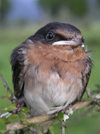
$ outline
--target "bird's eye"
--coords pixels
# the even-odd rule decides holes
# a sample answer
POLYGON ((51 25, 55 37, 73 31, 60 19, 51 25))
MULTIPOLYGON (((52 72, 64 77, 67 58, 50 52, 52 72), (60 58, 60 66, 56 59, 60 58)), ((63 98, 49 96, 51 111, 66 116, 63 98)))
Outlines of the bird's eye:
POLYGON ((46 38, 47 40, 51 40, 55 38, 53 37, 55 37, 53 33, 47 33, 46 38))

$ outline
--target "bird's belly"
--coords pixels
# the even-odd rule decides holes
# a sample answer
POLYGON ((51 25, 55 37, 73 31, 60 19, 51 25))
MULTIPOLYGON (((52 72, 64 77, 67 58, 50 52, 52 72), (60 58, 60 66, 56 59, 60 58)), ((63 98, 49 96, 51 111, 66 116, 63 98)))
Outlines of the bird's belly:
POLYGON ((77 99, 81 95, 82 89, 82 84, 81 79, 76 78, 68 76, 70 74, 66 74, 67 76, 64 80, 61 79, 57 73, 52 73, 47 81, 45 82, 46 81, 42 79, 42 81, 38 80, 34 82, 32 81, 34 80, 30 79, 29 80, 25 86, 24 90, 25 90, 24 94, 26 103, 29 108, 30 108, 33 115, 34 116, 35 116, 48 113, 52 108, 57 107, 61 107, 61 105, 63 110, 63 106, 67 103, 68 104, 70 104, 77 99))

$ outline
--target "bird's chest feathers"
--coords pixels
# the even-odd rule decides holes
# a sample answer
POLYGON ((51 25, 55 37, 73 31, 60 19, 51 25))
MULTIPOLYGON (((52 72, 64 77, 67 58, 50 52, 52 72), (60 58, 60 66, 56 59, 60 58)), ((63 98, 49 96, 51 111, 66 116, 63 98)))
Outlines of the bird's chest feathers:
MULTIPOLYGON (((75 66, 74 63, 69 63, 57 61, 57 62, 52 63, 52 61, 46 61, 45 59, 45 61, 41 63, 38 67, 33 67, 28 70, 27 75, 25 82, 25 93, 26 99, 31 106, 36 107, 36 105, 41 109, 40 107, 42 106, 45 111, 48 111, 48 107, 64 105, 66 102, 70 103, 74 101, 77 97, 78 100, 78 96, 80 98, 82 90, 83 90, 81 78, 81 67, 77 66, 78 62, 75 66)), ((37 107, 36 109, 38 109, 37 107)))
POLYGON ((70 61, 65 61, 60 58, 51 58, 44 57, 44 59, 41 58, 43 57, 39 57, 37 58, 36 56, 28 61, 32 64, 31 65, 27 71, 25 78, 25 89, 24 87, 25 92, 24 93, 26 101, 31 108, 32 106, 34 110, 38 111, 38 109, 39 109, 43 110, 39 113, 50 111, 49 110, 50 107, 63 105, 66 103, 70 104, 71 103, 76 100, 80 99, 83 88, 82 81, 82 73, 85 69, 85 65, 82 60, 70 61))

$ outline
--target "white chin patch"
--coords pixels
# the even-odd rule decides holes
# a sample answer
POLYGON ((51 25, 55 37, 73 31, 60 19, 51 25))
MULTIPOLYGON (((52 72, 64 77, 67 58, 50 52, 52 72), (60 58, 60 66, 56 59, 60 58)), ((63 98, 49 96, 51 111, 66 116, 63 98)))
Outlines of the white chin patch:
POLYGON ((82 43, 81 47, 85 47, 86 46, 82 43))
POLYGON ((81 44, 77 42, 73 41, 56 41, 58 42, 54 42, 52 45, 52 46, 59 45, 67 45, 65 46, 69 45, 72 46, 77 45, 81 45, 81 47, 84 47, 84 44, 83 43, 81 44))

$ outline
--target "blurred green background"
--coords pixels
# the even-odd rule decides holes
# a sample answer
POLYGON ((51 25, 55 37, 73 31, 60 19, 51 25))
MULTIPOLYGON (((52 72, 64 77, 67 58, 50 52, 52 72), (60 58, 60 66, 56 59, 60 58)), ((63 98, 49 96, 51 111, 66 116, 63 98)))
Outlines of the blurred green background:
MULTIPOLYGON (((93 65, 91 77, 89 82, 88 87, 91 91, 96 91, 97 89, 96 84, 100 83, 100 70, 99 72, 100 66, 100 0, 64 0, 60 1, 54 0, 46 0, 48 1, 42 0, 13 0, 15 1, 9 0, 0 0, 0 71, 4 77, 10 88, 11 89, 13 90, 12 77, 12 73, 10 63, 10 56, 13 49, 20 44, 27 38, 31 35, 33 35, 40 27, 45 25, 45 24, 53 21, 57 21, 69 23, 78 27, 81 31, 85 40, 85 47, 86 51, 91 51, 91 53, 90 54, 94 65, 93 65)), ((67 127, 66 133, 69 134, 95 134, 100 134, 100 113, 94 111, 96 110, 90 110, 90 111, 83 114, 86 109, 82 109, 84 110, 77 111, 74 113, 66 123, 67 127)), ((1 79, 0 81, 0 96, 5 95, 6 95, 6 91, 4 87, 3 86, 1 79)), ((10 103, 1 99, 0 100, 0 107, 1 107, 10 103)), ((58 129, 60 125, 61 124, 55 124, 57 130, 57 134, 61 134, 61 129, 58 129)))

